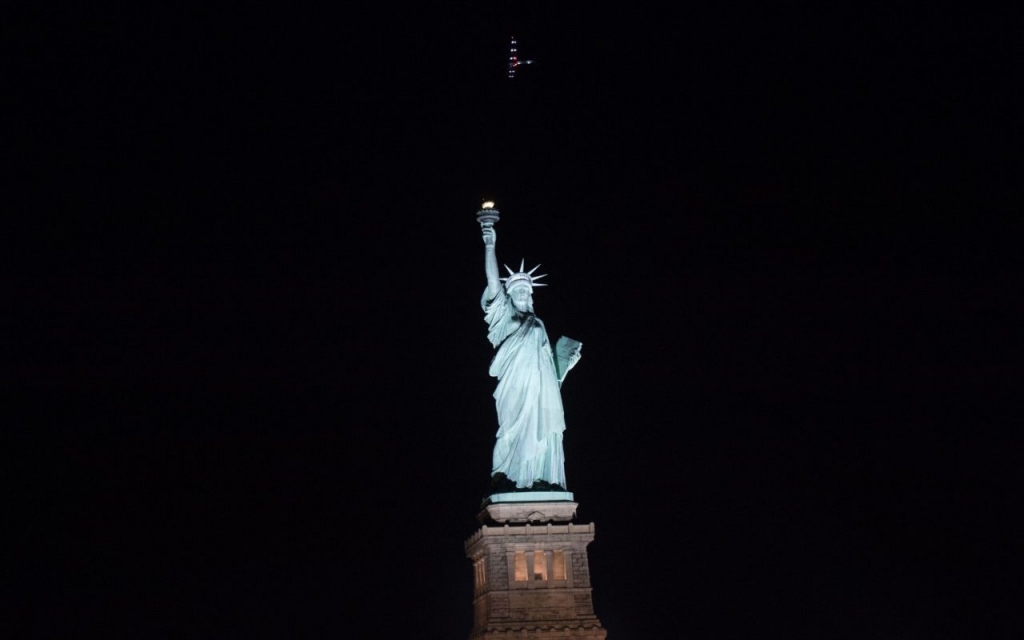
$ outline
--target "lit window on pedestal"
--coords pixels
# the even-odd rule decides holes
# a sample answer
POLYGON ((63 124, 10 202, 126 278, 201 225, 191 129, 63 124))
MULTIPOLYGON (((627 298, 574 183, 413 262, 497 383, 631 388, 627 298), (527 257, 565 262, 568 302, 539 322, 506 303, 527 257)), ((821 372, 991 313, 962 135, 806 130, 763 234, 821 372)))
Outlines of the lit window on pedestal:
POLYGON ((547 580, 547 563, 545 553, 538 550, 533 555, 533 576, 534 580, 545 581, 547 580))
POLYGON ((552 579, 557 581, 566 580, 566 575, 565 556, 563 551, 553 551, 552 568, 552 572, 553 574, 552 579))
POLYGON ((514 561, 514 577, 515 581, 528 581, 528 573, 525 552, 515 552, 514 561))
POLYGON ((481 589, 484 586, 486 579, 483 560, 480 560, 475 563, 475 572, 476 586, 481 589))

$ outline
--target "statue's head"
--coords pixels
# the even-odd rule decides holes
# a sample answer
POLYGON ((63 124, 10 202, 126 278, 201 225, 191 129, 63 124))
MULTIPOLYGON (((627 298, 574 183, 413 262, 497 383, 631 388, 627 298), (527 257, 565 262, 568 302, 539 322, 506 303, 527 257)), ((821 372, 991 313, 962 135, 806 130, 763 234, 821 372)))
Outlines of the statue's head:
POLYGON ((527 284, 522 284, 508 289, 508 293, 514 307, 521 312, 533 312, 533 307, 532 288, 527 284))
POLYGON ((510 275, 504 279, 506 291, 516 309, 521 312, 533 312, 533 305, 532 292, 534 287, 546 286, 547 285, 535 282, 547 274, 535 276, 531 275, 541 266, 536 266, 528 272, 524 271, 524 261, 522 261, 519 271, 515 272, 506 265, 504 266, 510 275))

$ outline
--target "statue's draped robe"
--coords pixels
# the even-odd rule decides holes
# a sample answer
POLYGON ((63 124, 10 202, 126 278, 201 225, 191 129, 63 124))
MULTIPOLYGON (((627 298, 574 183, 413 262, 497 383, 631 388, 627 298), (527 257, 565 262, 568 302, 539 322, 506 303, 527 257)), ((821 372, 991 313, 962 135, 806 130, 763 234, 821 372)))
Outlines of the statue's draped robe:
POLYGON ((490 367, 490 375, 497 377, 498 383, 494 395, 499 425, 493 456, 492 474, 503 473, 520 488, 529 488, 537 479, 566 488, 562 439, 565 426, 563 409, 552 351, 543 323, 531 312, 518 312, 505 290, 500 290, 497 296, 489 298, 486 289, 481 302, 489 328, 488 338, 497 350, 490 367))

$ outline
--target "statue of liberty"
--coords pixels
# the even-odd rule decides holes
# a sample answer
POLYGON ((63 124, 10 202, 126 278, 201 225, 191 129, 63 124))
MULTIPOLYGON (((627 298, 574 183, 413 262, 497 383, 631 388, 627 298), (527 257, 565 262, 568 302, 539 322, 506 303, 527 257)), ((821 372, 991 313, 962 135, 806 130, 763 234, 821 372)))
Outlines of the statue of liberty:
POLYGON ((533 276, 539 265, 527 272, 522 262, 519 271, 514 272, 506 266, 508 277, 500 278, 495 248, 497 212, 491 203, 486 203, 478 215, 485 247, 485 269, 487 284, 481 302, 488 328, 488 339, 497 350, 488 372, 499 380, 494 393, 499 427, 493 452, 492 481, 495 493, 515 490, 566 491, 563 444, 564 419, 560 388, 566 374, 579 360, 581 343, 562 336, 553 350, 542 321, 534 314, 533 288, 546 285, 535 282, 544 275, 533 276))

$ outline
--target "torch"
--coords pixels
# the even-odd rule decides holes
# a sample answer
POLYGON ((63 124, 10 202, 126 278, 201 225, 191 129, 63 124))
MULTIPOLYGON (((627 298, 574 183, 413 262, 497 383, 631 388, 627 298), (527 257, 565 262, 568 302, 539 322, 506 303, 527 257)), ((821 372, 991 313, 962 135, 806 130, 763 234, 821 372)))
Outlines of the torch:
POLYGON ((482 229, 492 227, 499 219, 499 211, 494 208, 494 201, 484 201, 482 204, 482 208, 476 214, 476 218, 482 229))

